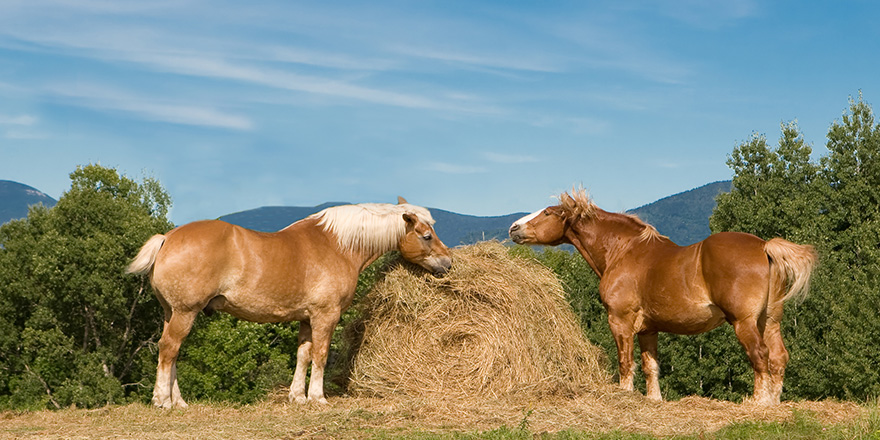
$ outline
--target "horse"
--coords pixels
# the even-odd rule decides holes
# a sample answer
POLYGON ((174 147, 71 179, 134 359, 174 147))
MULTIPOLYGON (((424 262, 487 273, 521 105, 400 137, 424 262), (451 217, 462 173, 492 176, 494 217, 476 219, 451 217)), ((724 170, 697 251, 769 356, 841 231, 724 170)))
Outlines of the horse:
POLYGON ((812 246, 796 244, 778 237, 765 241, 753 235, 739 232, 715 233, 699 243, 681 247, 635 216, 602 211, 581 188, 559 196, 560 203, 521 218, 512 224, 508 233, 515 243, 549 245, 572 244, 600 278, 599 292, 617 348, 620 386, 626 390, 633 391, 633 338, 638 334, 647 398, 662 401, 659 383, 659 364, 657 358, 658 332, 681 334, 698 334, 714 329, 727 321, 733 325, 737 338, 747 354, 754 372, 754 394, 748 401, 763 405, 779 404, 784 373, 789 356, 783 342, 781 327, 784 301, 807 295, 811 274, 818 256, 812 246))
POLYGON ((151 402, 159 408, 186 407, 178 386, 176 363, 181 344, 190 331, 198 313, 226 312, 240 319, 261 323, 299 321, 297 361, 288 401, 327 403, 323 390, 323 377, 332 333, 342 314, 352 302, 360 272, 384 253, 397 249, 403 258, 436 274, 444 274, 452 265, 449 250, 435 234, 430 211, 399 198, 398 204, 362 204, 331 207, 314 214, 273 233, 258 232, 217 220, 192 222, 148 239, 127 269, 132 274, 149 274, 152 287, 164 311, 164 328, 160 339, 156 382, 151 402), (305 381, 310 362, 311 372, 307 396, 305 381))

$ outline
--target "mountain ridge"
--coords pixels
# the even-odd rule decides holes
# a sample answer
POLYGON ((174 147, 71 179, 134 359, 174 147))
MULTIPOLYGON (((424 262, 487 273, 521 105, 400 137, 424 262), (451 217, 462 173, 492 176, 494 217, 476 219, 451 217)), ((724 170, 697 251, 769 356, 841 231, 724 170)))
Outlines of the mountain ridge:
MULTIPOLYGON (((709 218, 715 206, 715 197, 722 192, 730 191, 732 181, 719 181, 669 196, 631 210, 627 212, 638 216, 678 244, 687 245, 701 240, 709 235, 709 218)), ((528 212, 520 212, 495 216, 477 216, 462 214, 436 208, 428 208, 436 221, 435 228, 438 236, 449 246, 455 246, 493 239, 506 240, 509 226, 528 212)), ((292 223, 329 207, 345 204, 344 202, 327 202, 312 207, 292 206, 265 206, 223 215, 219 219, 234 224, 259 231, 270 232, 280 230, 292 223)), ((15 219, 26 217, 30 205, 41 203, 50 207, 55 205, 56 201, 33 187, 13 181, 0 180, 0 224, 15 219)))
POLYGON ((28 213, 29 207, 33 205, 42 204, 48 207, 53 207, 57 201, 44 193, 32 187, 18 182, 7 180, 0 180, 0 224, 13 220, 27 217, 28 213))

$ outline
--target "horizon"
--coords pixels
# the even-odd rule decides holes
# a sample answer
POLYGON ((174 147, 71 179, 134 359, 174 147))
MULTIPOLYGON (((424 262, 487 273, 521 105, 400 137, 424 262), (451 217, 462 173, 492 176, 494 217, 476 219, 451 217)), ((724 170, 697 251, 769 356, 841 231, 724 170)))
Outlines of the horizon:
MULTIPOLYGON (((211 219, 217 219, 260 209, 285 208, 306 209, 319 208, 323 206, 336 206, 344 204, 353 204, 353 202, 341 201, 325 201, 314 205, 266 205, 250 208, 240 211, 225 213, 211 219)), ((632 212, 652 205, 658 202, 715 184, 730 182, 730 180, 724 180, 720 181, 715 181, 669 195, 663 196, 655 200, 636 207, 628 208, 620 212, 632 212)), ((441 207, 429 206, 424 206, 425 208, 443 211, 458 215, 488 218, 493 217, 503 217, 513 215, 528 214, 528 211, 517 211, 497 214, 485 215, 476 215, 461 213, 441 207)), ((25 183, 0 178, 0 182, 9 182, 25 186, 45 196, 50 198, 57 203, 58 198, 52 197, 39 189, 25 183)), ((200 220, 209 219, 206 216, 200 220)))
POLYGON ((145 2, 36 0, 0 3, 0 178, 29 185, 57 200, 70 186, 69 174, 79 165, 99 163, 134 179, 155 177, 172 197, 171 220, 176 224, 269 206, 316 206, 331 200, 395 203, 398 194, 417 205, 482 217, 536 211, 564 191, 582 185, 604 210, 632 210, 660 199, 732 177, 726 161, 733 148, 758 133, 776 146, 781 124, 796 120, 815 157, 824 153, 827 128, 849 109, 849 100, 861 96, 869 103, 880 95, 877 74, 880 58, 869 55, 880 38, 880 3, 854 0, 829 4, 742 0, 722 2, 565 2, 542 4, 499 2, 290 2, 261 0, 242 7, 235 2, 198 0, 145 2))

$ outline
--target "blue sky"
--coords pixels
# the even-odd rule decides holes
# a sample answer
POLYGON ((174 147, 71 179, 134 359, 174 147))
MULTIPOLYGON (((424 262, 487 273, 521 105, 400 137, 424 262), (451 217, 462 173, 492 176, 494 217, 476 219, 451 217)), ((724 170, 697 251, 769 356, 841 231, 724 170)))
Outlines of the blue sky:
POLYGON ((69 188, 69 173, 81 164, 100 163, 135 178, 157 177, 174 199, 171 219, 178 224, 268 205, 314 206, 326 201, 395 202, 400 194, 412 203, 474 215, 495 215, 534 210, 555 202, 550 196, 582 184, 603 209, 621 211, 733 175, 724 162, 735 146, 759 132, 775 145, 780 123, 796 120, 817 154, 823 154, 828 125, 839 119, 859 90, 870 105, 880 100, 880 3, 872 1, 548 1, 232 1, 5 0, 0 3, 0 178, 29 184, 56 198, 69 188))

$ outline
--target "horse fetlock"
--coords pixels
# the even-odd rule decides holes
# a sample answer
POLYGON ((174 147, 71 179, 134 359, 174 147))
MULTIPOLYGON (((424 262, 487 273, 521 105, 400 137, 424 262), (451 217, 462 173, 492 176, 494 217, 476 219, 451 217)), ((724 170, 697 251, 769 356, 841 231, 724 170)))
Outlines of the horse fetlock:
POLYGON ((653 392, 649 392, 646 396, 646 398, 653 401, 662 402, 663 400, 662 396, 659 391, 655 393, 653 392))

